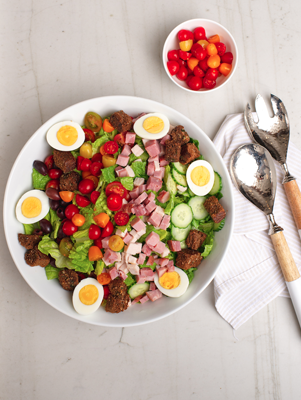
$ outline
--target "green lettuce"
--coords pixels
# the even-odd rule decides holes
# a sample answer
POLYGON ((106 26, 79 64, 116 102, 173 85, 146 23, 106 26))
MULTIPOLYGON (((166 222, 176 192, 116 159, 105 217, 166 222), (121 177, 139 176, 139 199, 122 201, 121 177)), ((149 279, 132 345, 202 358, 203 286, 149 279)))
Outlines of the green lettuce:
POLYGON ((171 193, 169 201, 168 201, 166 206, 164 210, 165 214, 170 215, 172 210, 173 210, 175 202, 175 195, 172 193, 171 193))
POLYGON ((110 183, 114 181, 115 181, 116 177, 115 176, 115 169, 117 166, 118 165, 115 165, 108 167, 101 170, 102 171, 102 175, 105 182, 110 183))
POLYGON ((135 174, 135 177, 139 177, 146 178, 147 180, 146 169, 146 162, 137 161, 132 163, 131 167, 133 170, 135 174))
POLYGON ((85 217, 85 221, 83 225, 80 228, 79 226, 79 231, 81 231, 85 230, 90 227, 91 224, 95 224, 95 221, 93 220, 94 212, 94 204, 92 203, 88 206, 80 209, 80 214, 84 216, 85 217))
POLYGON ((136 281, 133 275, 129 272, 127 275, 127 277, 124 281, 124 282, 128 287, 129 288, 135 284, 136 284, 136 281))
POLYGON ((106 196, 104 187, 103 187, 100 192, 100 195, 97 200, 94 206, 94 214, 95 216, 102 212, 106 213, 111 217, 113 216, 113 212, 110 210, 109 209, 107 205, 107 198, 106 196))
POLYGON ((99 148, 104 144, 109 141, 110 141, 110 139, 107 133, 104 132, 102 128, 102 131, 99 132, 103 134, 102 135, 96 139, 92 144, 92 142, 88 142, 86 143, 90 143, 92 147, 92 156, 98 153, 99 153, 99 148))
POLYGON ((133 164, 131 163, 138 159, 141 159, 141 161, 147 161, 148 157, 149 159, 149 155, 145 150, 144 153, 141 154, 141 156, 135 156, 135 154, 131 153, 129 160, 129 165, 133 164))
POLYGON ((206 258, 209 255, 213 248, 214 242, 214 232, 210 232, 207 236, 203 244, 204 249, 202 253, 200 254, 204 257, 202 258, 206 258))
POLYGON ((23 224, 24 229, 24 233, 28 235, 31 235, 35 229, 40 229, 40 226, 38 221, 37 223, 31 224, 23 224))
POLYGON ((45 176, 41 174, 34 168, 33 167, 32 176, 32 181, 34 189, 43 190, 47 189, 46 188, 46 184, 52 179, 47 175, 45 176))
POLYGON ((69 258, 71 261, 73 267, 76 271, 84 273, 91 273, 94 269, 93 262, 89 261, 88 257, 88 253, 89 249, 93 244, 93 240, 89 239, 88 233, 89 229, 84 230, 76 232, 72 237, 75 243, 69 254, 69 258))
POLYGON ((133 190, 134 184, 133 185, 134 179, 131 177, 121 177, 120 180, 121 184, 128 190, 130 191, 133 190))
POLYGON ((56 264, 57 268, 63 268, 74 269, 70 259, 66 257, 65 257, 60 253, 58 244, 47 235, 44 235, 42 239, 38 244, 38 248, 43 254, 50 255, 56 260, 56 264))
POLYGON ((50 209, 48 213, 44 218, 48 220, 51 223, 53 231, 52 230, 51 237, 54 239, 56 239, 61 222, 60 218, 58 217, 56 212, 54 210, 50 209))
POLYGON ((166 230, 158 229, 151 225, 147 225, 146 229, 146 233, 142 236, 141 237, 138 241, 138 242, 143 243, 148 235, 152 232, 153 232, 157 233, 160 237, 161 242, 162 241, 164 241, 168 240, 169 234, 166 230))
POLYGON ((50 265, 49 265, 45 267, 45 271, 47 279, 48 280, 57 279, 59 274, 59 273, 62 269, 57 268, 50 265))
POLYGON ((198 269, 196 268, 191 268, 187 270, 183 270, 187 275, 189 280, 189 284, 191 283, 194 277, 194 272, 198 269))

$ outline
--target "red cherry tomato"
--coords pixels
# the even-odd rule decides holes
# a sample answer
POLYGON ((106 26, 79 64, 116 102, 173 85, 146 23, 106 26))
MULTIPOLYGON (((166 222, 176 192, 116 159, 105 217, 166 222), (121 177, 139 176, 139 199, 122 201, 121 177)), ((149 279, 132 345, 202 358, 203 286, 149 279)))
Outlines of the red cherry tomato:
POLYGON ((208 60, 207 56, 205 59, 200 61, 199 63, 199 67, 205 72, 208 70, 209 66, 207 64, 207 58, 208 60))
POLYGON ((63 226, 62 227, 63 233, 68 236, 70 236, 77 232, 78 228, 78 227, 74 225, 71 221, 67 220, 69 221, 64 222, 63 226))
POLYGON ((111 221, 109 221, 105 227, 105 229, 104 227, 101 234, 101 238, 107 237, 112 235, 114 228, 114 227, 111 221))
POLYGON ((169 71, 172 76, 177 74, 177 73, 179 70, 179 66, 178 62, 174 61, 168 61, 167 63, 167 67, 169 71))
POLYGON ((121 146, 123 146, 125 143, 125 134, 124 132, 119 134, 118 134, 114 137, 114 141, 121 146))
POLYGON ((99 153, 95 153, 97 154, 93 155, 92 160, 91 158, 92 163, 97 162, 102 162, 102 155, 99 153))
POLYGON ((205 40, 207 39, 206 36, 205 29, 202 27, 197 27, 196 29, 195 27, 193 34, 194 32, 194 37, 195 41, 201 40, 205 40))
POLYGON ((102 244, 102 240, 100 236, 99 238, 94 240, 94 245, 96 246, 100 249, 104 248, 103 247, 102 244))
POLYGON ((106 285, 104 286, 103 287, 104 294, 103 298, 106 300, 108 297, 110 293, 109 287, 106 285))
POLYGON ((205 76, 205 72, 198 66, 196 66, 193 71, 194 75, 200 78, 203 78, 205 76))
POLYGON ((53 169, 55 168, 48 170, 48 174, 51 179, 59 179, 63 173, 62 170, 58 169, 53 169))
POLYGON ((208 78, 210 80, 214 80, 214 81, 218 78, 219 74, 219 71, 217 69, 213 68, 209 68, 206 73, 206 78, 208 78))
POLYGON ((118 195, 122 198, 125 198, 127 191, 124 187, 120 182, 114 181, 107 185, 106 190, 106 196, 108 196, 113 193, 118 195))
POLYGON ((188 69, 183 66, 181 66, 176 76, 177 76, 178 79, 184 81, 187 79, 188 73, 188 69))
POLYGON ((59 190, 59 180, 55 179, 51 180, 46 184, 46 186, 45 190, 49 188, 55 188, 53 189, 59 190))
POLYGON ((90 171, 90 167, 92 163, 92 161, 90 159, 84 158, 81 163, 80 165, 81 169, 81 171, 90 171))
POLYGON ((192 55, 190 52, 186 52, 181 50, 179 50, 179 55, 181 59, 185 61, 189 60, 192 55))
POLYGON ((95 240, 99 238, 100 238, 101 232, 101 230, 97 225, 93 224, 92 224, 89 229, 88 235, 90 240, 95 240))
POLYGON ((233 55, 232 52, 228 52, 224 54, 221 58, 221 62, 224 63, 232 64, 233 59, 233 55))
POLYGON ((84 157, 80 156, 78 156, 76 161, 77 163, 77 170, 81 171, 81 164, 84 159, 84 157))
POLYGON ((179 59, 179 57, 178 50, 172 50, 168 52, 167 57, 169 61, 178 61, 179 59))
POLYGON ((86 207, 91 203, 89 199, 85 196, 84 196, 77 194, 76 197, 76 202, 78 205, 78 206, 82 207, 86 207))
POLYGON ((218 55, 221 56, 223 56, 225 54, 226 50, 226 45, 224 43, 218 42, 216 43, 215 44, 215 45, 218 51, 218 55))
POLYGON ((194 36, 192 32, 188 30, 180 30, 178 33, 178 38, 180 42, 183 41, 189 40, 189 39, 193 40, 194 38, 194 36))
POLYGON ((202 81, 199 77, 195 76, 194 76, 189 80, 188 85, 190 88, 191 89, 196 91, 202 88, 202 81))
POLYGON ((192 55, 200 61, 205 59, 207 55, 207 53, 206 51, 200 44, 196 43, 192 46, 191 51, 192 55))
POLYGON ((83 130, 85 133, 85 141, 91 141, 93 143, 95 140, 95 133, 89 129, 85 129, 87 128, 83 129, 83 130))
POLYGON ((109 209, 109 210, 113 211, 117 211, 121 209, 122 205, 122 197, 114 193, 113 193, 109 195, 107 199, 107 205, 109 209))
POLYGON ((44 163, 46 166, 48 170, 52 168, 53 168, 54 162, 54 160, 53 155, 50 155, 46 157, 44 161, 44 163))
POLYGON ((119 146, 118 145, 115 141, 109 141, 104 144, 104 150, 106 154, 115 154, 118 150, 119 146))
POLYGON ((93 162, 90 168, 90 170, 91 174, 95 176, 99 176, 101 173, 101 169, 103 169, 103 164, 100 162, 93 162))
POLYGON ((203 87, 207 89, 213 89, 215 87, 216 83, 216 81, 214 80, 209 79, 206 75, 203 79, 203 87))
POLYGON ((70 221, 72 218, 75 214, 79 214, 79 210, 77 206, 73 204, 71 204, 67 206, 65 210, 65 214, 66 218, 68 218, 70 221))
POLYGON ((79 183, 78 188, 78 190, 82 193, 84 194, 88 194, 92 192, 94 189, 94 184, 92 180, 90 179, 84 179, 79 183))
POLYGON ((191 80, 194 75, 193 73, 192 75, 188 75, 187 79, 186 80, 187 85, 189 85, 189 81, 191 80))
POLYGON ((180 59, 177 61, 180 67, 182 66, 186 68, 187 68, 187 61, 185 61, 181 59, 180 59))
POLYGON ((125 212, 120 211, 115 214, 114 219, 117 225, 121 226, 125 226, 129 221, 129 215, 125 212))
POLYGON ((100 192, 98 191, 93 191, 90 196, 90 199, 93 204, 95 204, 100 194, 100 192))

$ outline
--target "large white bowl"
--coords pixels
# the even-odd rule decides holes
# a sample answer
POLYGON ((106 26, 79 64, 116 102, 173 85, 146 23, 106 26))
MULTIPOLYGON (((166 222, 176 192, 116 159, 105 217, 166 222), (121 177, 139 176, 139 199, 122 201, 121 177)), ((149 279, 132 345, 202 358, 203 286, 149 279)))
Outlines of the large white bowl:
POLYGON ((7 183, 4 200, 4 228, 9 250, 16 265, 25 280, 36 293, 49 304, 59 311, 75 319, 92 324, 104 326, 119 327, 133 326, 148 323, 165 317, 182 308, 202 292, 213 279, 226 253, 232 234, 234 219, 234 202, 230 179, 226 168, 219 154, 216 150, 212 142, 200 128, 185 116, 169 107, 154 101, 141 98, 126 96, 110 96, 88 100, 72 106, 57 114, 38 129, 23 147, 13 166, 7 183), (57 280, 47 281, 43 267, 29 267, 24 260, 25 249, 18 242, 17 233, 23 233, 23 227, 15 217, 15 205, 22 194, 32 188, 31 178, 32 164, 35 159, 43 160, 51 152, 45 138, 47 130, 54 124, 63 120, 72 120, 82 124, 84 116, 88 111, 94 111, 103 116, 111 114, 118 110, 123 110, 131 116, 135 116, 142 112, 159 112, 165 114, 173 125, 180 124, 184 126, 190 136, 200 141, 200 149, 205 158, 223 178, 223 192, 224 196, 221 202, 227 212, 225 227, 221 232, 217 233, 215 247, 210 255, 200 266, 195 274, 195 278, 185 294, 179 298, 169 298, 165 297, 153 303, 149 301, 143 305, 136 304, 123 313, 113 314, 105 312, 103 308, 89 316, 81 316, 73 310, 71 294, 63 289, 57 280))
POLYGON ((211 20, 198 18, 186 21, 174 28, 168 36, 164 44, 162 56, 163 58, 163 64, 166 72, 170 79, 179 87, 191 93, 210 93, 224 86, 231 79, 235 72, 238 61, 238 49, 235 40, 229 31, 219 23, 211 20), (172 76, 169 72, 167 66, 167 62, 168 60, 167 55, 170 50, 179 49, 179 41, 177 35, 180 30, 185 29, 192 31, 198 27, 202 27, 205 29, 207 37, 209 37, 218 34, 222 43, 226 44, 226 52, 232 52, 233 54, 232 70, 228 76, 220 76, 217 80, 216 86, 212 89, 207 89, 203 88, 197 91, 191 90, 185 81, 179 80, 176 75, 172 76))

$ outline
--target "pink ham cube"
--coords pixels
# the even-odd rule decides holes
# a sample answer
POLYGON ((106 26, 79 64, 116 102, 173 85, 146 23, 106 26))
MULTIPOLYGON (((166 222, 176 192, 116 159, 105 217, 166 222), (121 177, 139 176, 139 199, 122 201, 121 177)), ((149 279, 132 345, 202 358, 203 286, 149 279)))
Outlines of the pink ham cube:
POLYGON ((135 200, 135 204, 138 205, 142 203, 148 196, 146 192, 142 192, 144 193, 141 193, 137 199, 135 200))
POLYGON ((176 241, 170 240, 168 241, 168 245, 171 251, 176 252, 181 251, 181 246, 180 241, 176 241))
POLYGON ((147 244, 144 244, 142 250, 142 251, 146 256, 150 256, 152 251, 147 244))
POLYGON ((140 185, 139 188, 139 194, 140 194, 146 191, 146 184, 142 184, 144 185, 140 185))
POLYGON ((142 248, 142 244, 140 243, 131 243, 127 246, 125 246, 125 252, 131 255, 133 255, 141 253, 142 248))
POLYGON ((156 253, 161 254, 162 254, 166 247, 164 243, 160 241, 153 247, 155 248, 153 248, 156 253))
POLYGON ((131 199, 135 199, 138 198, 139 194, 139 187, 135 187, 132 191, 129 192, 129 194, 131 198, 131 199))
POLYGON ((135 133, 127 132, 125 136, 125 143, 128 144, 133 144, 135 143, 135 139, 136 135, 135 133))
POLYGON ((159 279, 166 271, 167 273, 168 268, 166 267, 156 267, 156 269, 159 279))
POLYGON ((145 283, 146 280, 145 277, 141 276, 142 275, 137 275, 136 278, 136 283, 145 283))
POLYGON ((138 217, 137 217, 133 219, 130 224, 131 224, 132 228, 133 228, 138 232, 146 228, 146 226, 144 222, 138 217))
POLYGON ((157 192, 161 189, 162 185, 162 180, 159 179, 151 176, 148 179, 146 188, 147 190, 151 190, 155 192, 157 192))
POLYGON ((160 145, 160 150, 159 157, 164 155, 165 153, 165 145, 164 147, 161 143, 160 145))
POLYGON ((154 157, 150 157, 148 160, 149 163, 157 161, 158 163, 159 161, 159 156, 157 155, 154 157))
POLYGON ((141 216, 147 215, 147 212, 145 208, 142 204, 138 204, 140 205, 134 207, 134 214, 138 216, 138 217, 141 216))
POLYGON ((138 265, 136 264, 127 264, 127 267, 129 271, 132 275, 139 275, 140 269, 138 265))
POLYGON ((170 254, 170 250, 165 246, 165 249, 164 250, 161 254, 162 257, 166 257, 170 254))
POLYGON ((165 230, 169 227, 170 223, 170 216, 168 215, 164 215, 163 219, 162 220, 160 225, 160 229, 165 230))
POLYGON ((127 175, 127 171, 123 168, 121 168, 121 169, 117 171, 118 166, 115 170, 118 177, 126 177, 127 175))
POLYGON ((160 236, 155 232, 151 232, 147 237, 145 240, 146 244, 149 246, 156 246, 160 241, 160 236))
POLYGON ((169 163, 164 157, 160 157, 159 162, 160 162, 160 166, 163 167, 167 166, 169 163))
POLYGON ((123 239, 123 240, 126 245, 130 243, 132 239, 132 236, 128 233, 126 233, 126 235, 123 239))
POLYGON ((140 275, 146 278, 146 280, 154 280, 149 278, 153 278, 154 272, 151 268, 141 268, 140 271, 140 275))
POLYGON ((102 245, 104 249, 110 248, 109 247, 109 241, 110 237, 105 237, 107 238, 102 239, 102 245))
MULTIPOLYGON (((140 253, 137 261, 137 264, 142 265, 144 264, 146 258, 146 254, 140 253)), ((143 247, 142 250, 143 252, 143 247)))
POLYGON ((135 174, 133 170, 130 166, 127 165, 125 169, 125 170, 127 174, 126 176, 131 177, 135 178, 133 177, 135 177, 135 174))
POLYGON ((124 156, 120 154, 117 159, 116 164, 121 166, 123 167, 127 166, 129 159, 129 157, 128 156, 124 156))
POLYGON ((140 300, 140 303, 143 304, 149 300, 149 297, 147 295, 143 296, 140 300))
POLYGON ((153 176, 155 171, 155 168, 154 163, 148 163, 147 168, 147 175, 149 176, 153 176))
POLYGON ((144 152, 143 148, 142 150, 141 147, 139 145, 135 145, 131 150, 133 154, 137 157, 141 156, 144 152))
POLYGON ((147 297, 153 302, 157 300, 162 297, 162 293, 157 289, 153 291, 150 291, 146 292, 147 297))
POLYGON ((159 161, 154 161, 155 171, 155 172, 158 171, 156 172, 160 171, 160 166, 159 161))
POLYGON ((167 265, 168 271, 168 272, 172 272, 175 271, 175 267, 173 261, 174 260, 170 260, 167 265))
POLYGON ((122 280, 123 280, 127 279, 127 276, 124 271, 120 269, 118 272, 118 274, 122 280))
POLYGON ((169 259, 165 258, 160 258, 158 261, 158 263, 160 266, 161 267, 167 266, 169 262, 169 259))
POLYGON ((157 227, 159 227, 161 222, 164 215, 164 211, 161 207, 157 206, 157 207, 153 212, 149 218, 148 222, 154 226, 157 227))
POLYGON ((150 140, 150 141, 146 143, 145 148, 146 150, 150 156, 150 157, 154 157, 160 153, 160 148, 159 144, 157 140, 150 140))
POLYGON ((131 153, 131 149, 129 145, 125 144, 123 147, 123 148, 120 154, 123 156, 129 156, 131 153))
POLYGON ((159 171, 155 171, 153 176, 156 178, 160 179, 161 181, 164 177, 165 173, 165 169, 164 167, 160 167, 159 171))
POLYGON ((135 296, 135 300, 134 298, 131 303, 132 305, 139 302, 140 300, 143 296, 144 295, 140 295, 136 297, 135 296))
POLYGON ((155 284, 156 283, 152 282, 150 284, 149 290, 152 291, 156 290, 157 289, 155 284))
POLYGON ((153 256, 150 256, 148 259, 147 263, 146 264, 146 265, 151 266, 154 264, 155 260, 153 256))
POLYGON ((112 267, 114 268, 110 268, 108 271, 108 273, 109 273, 112 280, 113 280, 118 276, 118 272, 116 267, 112 267))
POLYGON ((149 193, 148 197, 144 202, 145 206, 146 205, 150 202, 154 201, 155 199, 155 194, 153 193, 149 193))
POLYGON ((140 186, 144 184, 144 178, 140 178, 138 177, 136 178, 135 178, 134 182, 134 186, 136 187, 140 186))
POLYGON ((153 201, 152 201, 148 203, 145 207, 146 210, 149 215, 154 209, 156 209, 157 206, 155 202, 153 201))
POLYGON ((166 203, 170 198, 170 193, 166 191, 162 190, 164 191, 161 191, 157 198, 158 201, 162 203, 166 203))
POLYGON ((161 139, 160 143, 161 145, 165 145, 165 142, 169 140, 170 140, 171 136, 168 134, 166 135, 161 139))

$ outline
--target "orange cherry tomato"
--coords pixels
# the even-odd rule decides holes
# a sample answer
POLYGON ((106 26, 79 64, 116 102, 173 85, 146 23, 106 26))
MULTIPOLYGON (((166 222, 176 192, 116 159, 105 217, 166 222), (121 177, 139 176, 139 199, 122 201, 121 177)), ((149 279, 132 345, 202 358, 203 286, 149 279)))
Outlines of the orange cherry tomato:
POLYGON ((124 243, 121 237, 117 235, 114 235, 110 237, 109 242, 109 248, 113 251, 119 251, 124 247, 124 243))
POLYGON ((216 55, 218 52, 218 51, 214 43, 210 43, 206 48, 207 54, 210 56, 216 55))
POLYGON ((196 66, 198 65, 199 61, 197 58, 191 57, 187 62, 189 68, 193 71, 196 66))
POLYGON ((102 156, 106 154, 105 150, 104 149, 104 145, 103 145, 99 148, 99 152, 102 156))
POLYGON ((208 45, 210 43, 206 40, 199 40, 197 43, 201 45, 205 50, 208 45))
POLYGON ((105 213, 100 213, 93 218, 97 225, 101 227, 101 228, 105 228, 108 223, 110 219, 110 217, 105 213))
POLYGON ((104 272, 102 273, 97 276, 97 281, 102 285, 108 285, 110 283, 111 279, 110 274, 108 272, 104 272))
POLYGON ((213 55, 209 57, 207 61, 207 65, 211 68, 218 68, 220 64, 220 56, 218 55, 213 55))
POLYGON ((96 176, 92 175, 89 175, 85 178, 88 179, 89 179, 93 181, 94 185, 94 188, 95 190, 98 185, 99 180, 96 176))
POLYGON ((72 201, 74 197, 74 193, 70 191, 60 191, 59 194, 61 198, 64 202, 68 203, 72 201))
POLYGON ((72 221, 74 225, 78 227, 82 226, 85 222, 85 217, 83 215, 79 214, 75 214, 72 218, 72 221))
POLYGON ((183 41, 182 40, 179 44, 180 49, 183 51, 190 51, 193 44, 193 40, 189 39, 190 40, 183 41))
POLYGON ((215 34, 217 35, 214 35, 208 38, 208 42, 211 43, 216 43, 220 42, 220 38, 219 35, 215 34))
POLYGON ((231 72, 232 66, 231 64, 226 63, 222 63, 219 68, 219 72, 223 75, 226 76, 231 72))
POLYGON ((89 171, 82 171, 82 178, 84 179, 88 177, 90 174, 91 176, 91 172, 89 171))
POLYGON ((95 246, 91 246, 89 249, 88 254, 89 261, 97 261, 103 258, 103 255, 99 247, 95 246))
POLYGON ((108 119, 105 119, 103 122, 103 127, 104 131, 109 133, 113 131, 114 129, 114 128, 110 123, 108 119))

